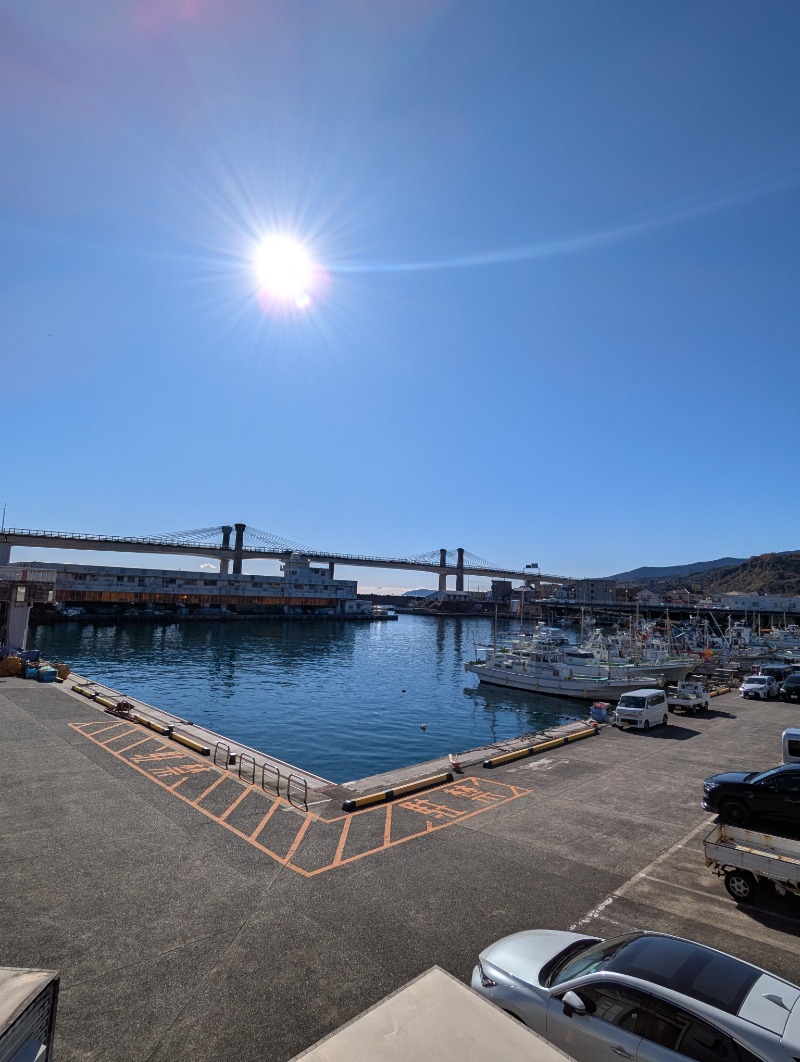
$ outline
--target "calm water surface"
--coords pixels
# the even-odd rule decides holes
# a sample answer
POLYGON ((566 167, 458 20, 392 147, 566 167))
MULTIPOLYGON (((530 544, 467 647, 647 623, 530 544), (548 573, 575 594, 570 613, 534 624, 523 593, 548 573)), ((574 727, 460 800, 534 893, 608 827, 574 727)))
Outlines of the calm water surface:
POLYGON ((476 677, 463 671, 463 661, 474 656, 474 643, 492 640, 491 619, 400 616, 397 621, 371 623, 191 622, 160 626, 138 623, 99 625, 72 623, 35 627, 28 642, 51 660, 63 660, 80 673, 331 780, 342 782, 498 741, 587 715, 587 705, 518 691, 478 687, 476 677))

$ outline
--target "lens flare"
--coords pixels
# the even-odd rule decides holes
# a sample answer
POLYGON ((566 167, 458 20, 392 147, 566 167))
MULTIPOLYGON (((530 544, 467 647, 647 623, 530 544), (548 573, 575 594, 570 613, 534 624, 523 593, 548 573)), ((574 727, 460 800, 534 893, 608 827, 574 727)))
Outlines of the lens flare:
POLYGON ((274 234, 265 238, 255 250, 254 264, 262 300, 268 303, 294 306, 299 309, 306 309, 311 303, 311 294, 317 268, 308 250, 295 238, 281 234, 274 234))

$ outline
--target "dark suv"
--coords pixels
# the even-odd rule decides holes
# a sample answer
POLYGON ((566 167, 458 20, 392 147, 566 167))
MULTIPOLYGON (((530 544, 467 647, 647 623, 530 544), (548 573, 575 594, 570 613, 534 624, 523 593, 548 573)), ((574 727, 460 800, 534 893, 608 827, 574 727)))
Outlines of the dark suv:
POLYGON ((718 813, 723 821, 737 827, 747 826, 754 817, 791 819, 800 824, 800 764, 785 764, 763 772, 730 772, 718 774, 705 780, 702 806, 705 810, 718 813))
POLYGON ((786 677, 781 686, 780 693, 780 698, 785 701, 800 700, 800 672, 793 672, 786 677))

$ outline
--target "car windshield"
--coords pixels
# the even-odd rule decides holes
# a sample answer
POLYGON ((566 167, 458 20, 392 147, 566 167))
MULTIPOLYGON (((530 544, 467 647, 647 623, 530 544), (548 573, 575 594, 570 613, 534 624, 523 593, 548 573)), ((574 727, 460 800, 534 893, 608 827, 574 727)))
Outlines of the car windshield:
POLYGON ((748 781, 756 784, 778 777, 784 776, 788 774, 793 775, 795 771, 785 771, 782 765, 748 778, 748 781))
POLYGON ((596 943, 589 946, 576 954, 570 952, 566 955, 561 963, 557 963, 547 982, 548 987, 554 987, 579 976, 605 969, 619 950, 638 938, 640 934, 629 934, 596 943))
POLYGON ((767 676, 754 676, 746 680, 746 684, 764 684, 767 680, 767 676))
POLYGON ((686 940, 658 935, 639 935, 618 948, 605 968, 610 972, 621 973, 673 990, 732 1014, 736 1014, 753 985, 761 975, 761 971, 735 958, 686 940))
POLYGON ((640 709, 644 707, 646 698, 629 695, 623 695, 618 703, 618 707, 627 708, 635 708, 640 709))

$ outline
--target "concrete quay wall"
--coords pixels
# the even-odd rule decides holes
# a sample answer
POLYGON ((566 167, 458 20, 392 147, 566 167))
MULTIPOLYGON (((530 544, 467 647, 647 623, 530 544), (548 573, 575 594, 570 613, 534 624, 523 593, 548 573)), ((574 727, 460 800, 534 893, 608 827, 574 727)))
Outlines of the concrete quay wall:
POLYGON ((338 792, 316 792, 308 810, 260 794, 188 750, 178 758, 163 738, 105 715, 64 686, 0 678, 0 767, 4 784, 0 810, 0 951, 4 965, 56 969, 62 974, 56 1045, 58 1062, 164 1062, 168 1060, 288 1060, 435 964, 466 982, 479 950, 498 937, 523 928, 552 927, 608 936, 634 928, 658 929, 706 942, 798 982, 798 903, 766 894, 754 908, 738 907, 703 863, 702 841, 712 822, 700 806, 703 777, 724 769, 766 767, 778 762, 780 732, 797 719, 795 705, 743 701, 733 693, 714 699, 710 713, 678 720, 645 734, 604 729, 599 736, 490 770, 468 764, 454 782, 383 807, 342 815, 338 792))

